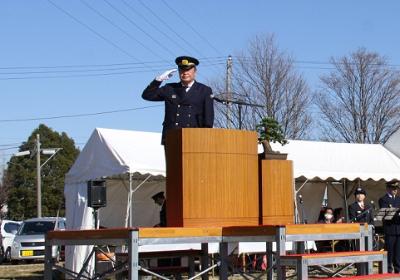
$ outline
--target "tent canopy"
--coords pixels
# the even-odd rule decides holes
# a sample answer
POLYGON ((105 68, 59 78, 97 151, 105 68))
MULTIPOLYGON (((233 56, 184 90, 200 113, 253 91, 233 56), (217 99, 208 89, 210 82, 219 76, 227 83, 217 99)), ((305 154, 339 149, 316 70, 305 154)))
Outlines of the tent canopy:
POLYGON ((96 128, 89 139, 79 156, 69 171, 66 176, 66 184, 82 182, 106 176, 110 176, 137 172, 143 174, 161 175, 165 176, 165 170, 164 149, 160 144, 161 134, 158 133, 96 128))
MULTIPOLYGON (((287 145, 282 146, 278 143, 272 143, 273 149, 288 154, 288 158, 294 162, 294 178, 305 178, 310 180, 318 178, 322 180, 332 179, 334 180, 347 179, 351 181, 358 179, 365 181, 370 179, 374 181, 400 179, 400 159, 382 144, 361 144, 312 141, 289 140, 287 145)), ((161 133, 96 128, 76 161, 66 176, 66 184, 82 182, 103 177, 137 172, 143 174, 161 175, 165 176, 164 148, 160 145, 161 133)), ((262 151, 261 144, 258 150, 262 151)))
POLYGON ((384 180, 389 181, 393 179, 400 179, 400 159, 381 144, 364 144, 342 143, 311 141, 289 140, 289 143, 283 146, 278 143, 272 143, 272 148, 283 153, 288 153, 288 159, 293 160, 294 168, 294 177, 299 178, 303 177, 310 180, 317 178, 324 180, 331 179, 335 180, 346 179, 352 181, 359 179, 366 181, 370 179, 374 181, 384 180))

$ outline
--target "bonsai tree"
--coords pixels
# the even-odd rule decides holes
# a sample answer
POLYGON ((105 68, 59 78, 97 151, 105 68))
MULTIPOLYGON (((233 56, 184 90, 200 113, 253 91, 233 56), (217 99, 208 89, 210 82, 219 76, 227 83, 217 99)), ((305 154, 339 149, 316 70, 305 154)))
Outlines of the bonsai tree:
POLYGON ((258 140, 263 146, 264 150, 264 154, 271 153, 279 153, 274 151, 273 151, 269 143, 272 142, 278 142, 283 145, 287 144, 288 142, 284 137, 283 131, 281 127, 277 121, 274 118, 270 117, 264 117, 259 123, 256 127, 256 130, 259 136, 258 140))

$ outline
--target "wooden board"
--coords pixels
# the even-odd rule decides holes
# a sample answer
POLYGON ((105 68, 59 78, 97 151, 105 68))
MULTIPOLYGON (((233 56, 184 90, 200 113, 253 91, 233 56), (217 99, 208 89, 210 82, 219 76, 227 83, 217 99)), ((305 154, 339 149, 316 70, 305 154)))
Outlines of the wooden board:
POLYGON ((286 234, 291 235, 298 235, 321 234, 334 234, 341 233, 345 234, 350 233, 356 233, 360 232, 360 224, 356 223, 338 223, 336 224, 295 224, 286 226, 286 234))
POLYGON ((293 162, 288 160, 262 160, 261 165, 261 183, 260 190, 261 194, 260 209, 262 210, 261 217, 261 222, 263 225, 286 224, 290 224, 294 223, 294 196, 293 183, 294 185, 293 176, 293 162))
POLYGON ((167 162, 167 178, 166 182, 167 204, 167 225, 175 227, 183 226, 188 227, 245 225, 258 225, 258 171, 257 134, 253 131, 232 130, 224 129, 189 128, 170 131, 167 136, 166 146, 167 162))

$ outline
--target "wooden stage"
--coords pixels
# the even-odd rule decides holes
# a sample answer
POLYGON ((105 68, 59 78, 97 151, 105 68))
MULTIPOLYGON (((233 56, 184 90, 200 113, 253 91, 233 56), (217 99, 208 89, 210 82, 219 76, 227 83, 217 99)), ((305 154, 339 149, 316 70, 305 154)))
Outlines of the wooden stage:
MULTIPOLYGON (((51 279, 53 267, 79 279, 83 272, 72 272, 56 265, 51 258, 51 246, 56 245, 103 245, 128 246, 128 262, 124 268, 128 272, 130 280, 139 278, 139 271, 143 269, 139 264, 139 246, 145 245, 168 244, 202 243, 202 250, 207 251, 207 243, 219 243, 220 260, 218 264, 219 268, 220 279, 227 279, 228 275, 228 242, 266 242, 267 263, 269 267, 267 271, 268 279, 272 279, 272 243, 276 242, 275 268, 277 268, 278 278, 283 279, 279 256, 286 256, 285 242, 290 241, 304 244, 304 241, 317 240, 357 240, 359 251, 372 250, 372 235, 370 229, 362 224, 353 223, 351 224, 303 224, 281 225, 251 226, 188 228, 114 228, 94 230, 78 230, 52 231, 47 233, 45 244, 45 279, 51 279)), ((202 270, 208 272, 207 263, 203 261, 202 270)))

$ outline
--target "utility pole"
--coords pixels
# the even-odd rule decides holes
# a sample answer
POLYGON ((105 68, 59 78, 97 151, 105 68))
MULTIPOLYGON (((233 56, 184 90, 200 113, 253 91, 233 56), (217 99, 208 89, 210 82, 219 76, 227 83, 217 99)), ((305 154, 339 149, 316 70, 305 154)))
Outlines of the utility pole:
POLYGON ((41 189, 41 168, 61 150, 63 149, 61 148, 57 148, 41 149, 40 136, 39 134, 36 134, 36 144, 35 151, 32 151, 32 152, 28 150, 15 153, 14 156, 22 156, 31 155, 31 159, 33 156, 35 152, 36 154, 36 168, 37 188, 37 216, 38 218, 42 217, 42 210, 41 189), (42 153, 45 155, 50 155, 50 156, 42 165, 41 162, 41 158, 40 153, 42 153))
MULTIPOLYGON (((232 98, 232 56, 230 55, 229 54, 227 62, 226 77, 226 91, 227 95, 226 98, 227 100, 231 100, 232 98)), ((227 111, 226 113, 227 119, 227 128, 230 128, 231 124, 231 109, 232 104, 230 103, 228 103, 226 107, 227 111)))
POLYGON ((40 155, 41 151, 40 142, 40 135, 38 134, 36 134, 36 153, 37 179, 37 216, 38 218, 42 217, 41 194, 41 166, 40 155))

